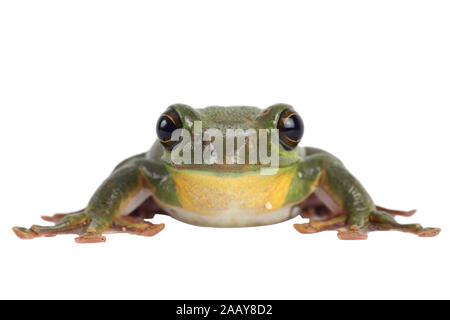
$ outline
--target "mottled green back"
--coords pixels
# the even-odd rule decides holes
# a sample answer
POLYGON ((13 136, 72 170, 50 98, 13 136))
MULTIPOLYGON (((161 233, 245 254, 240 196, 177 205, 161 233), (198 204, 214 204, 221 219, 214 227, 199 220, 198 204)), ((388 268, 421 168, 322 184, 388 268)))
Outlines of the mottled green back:
POLYGON ((255 128, 253 123, 255 119, 260 113, 261 109, 256 107, 242 106, 223 107, 217 106, 211 106, 201 109, 197 109, 203 121, 203 125, 205 129, 214 128, 224 131, 227 129, 241 129, 245 130, 251 128, 255 128))

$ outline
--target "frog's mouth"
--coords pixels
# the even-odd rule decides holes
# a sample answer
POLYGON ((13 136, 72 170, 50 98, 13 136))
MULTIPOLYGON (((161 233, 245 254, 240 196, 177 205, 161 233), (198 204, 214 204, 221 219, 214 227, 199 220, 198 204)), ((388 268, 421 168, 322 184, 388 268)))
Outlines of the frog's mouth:
POLYGON ((201 171, 223 173, 243 173, 255 171, 262 171, 271 170, 273 171, 278 169, 278 167, 273 168, 269 165, 251 164, 182 164, 184 165, 170 164, 174 169, 192 171, 201 171))

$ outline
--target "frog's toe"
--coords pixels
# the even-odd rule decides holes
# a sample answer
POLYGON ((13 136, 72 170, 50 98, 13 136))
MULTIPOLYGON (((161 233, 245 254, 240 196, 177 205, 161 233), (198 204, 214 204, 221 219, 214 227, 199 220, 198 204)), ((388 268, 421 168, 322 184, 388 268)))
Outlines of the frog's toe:
POLYGON ((401 210, 388 209, 384 207, 378 206, 376 206, 376 210, 386 212, 392 215, 397 215, 404 216, 408 217, 413 215, 418 211, 414 209, 414 210, 405 211, 401 210))
POLYGON ((38 236, 43 236, 45 237, 54 236, 58 233, 55 233, 54 227, 42 226, 36 225, 32 225, 29 230, 33 232, 38 236))
POLYGON ((345 225, 346 217, 345 215, 340 215, 340 216, 326 220, 315 221, 310 219, 309 223, 298 224, 294 224, 294 228, 299 232, 304 234, 308 234, 315 233, 327 230, 335 230, 340 228, 345 225))
POLYGON ((377 210, 371 213, 371 225, 372 229, 377 230, 395 230, 410 233, 417 235, 421 237, 431 237, 435 236, 439 234, 441 230, 440 228, 425 228, 420 225, 422 224, 413 223, 415 224, 402 224, 397 222, 388 212, 377 210))
POLYGON ((41 216, 41 218, 45 221, 56 223, 57 223, 65 217, 70 215, 74 215, 78 214, 83 213, 85 209, 82 209, 77 211, 68 213, 57 213, 51 216, 41 216))
POLYGON ((13 231, 16 235, 17 236, 22 239, 32 239, 38 236, 36 233, 29 229, 22 227, 13 227, 12 229, 13 231))
POLYGON ((148 228, 141 233, 140 234, 140 235, 145 236, 153 236, 155 235, 164 229, 165 225, 163 224, 154 224, 148 228))
POLYGON ((41 219, 45 221, 50 222, 56 223, 58 222, 66 216, 68 215, 66 214, 55 214, 52 216, 41 216, 41 219))
POLYGON ((101 243, 106 241, 106 237, 100 234, 92 233, 85 233, 76 238, 75 237, 75 242, 78 243, 101 243))
POLYGON ((85 213, 80 213, 78 214, 72 214, 66 216, 53 226, 46 226, 34 225, 28 229, 19 227, 14 227, 13 230, 16 235, 20 238, 25 239, 30 239, 38 237, 49 237, 61 234, 74 233, 78 234, 83 229, 88 217, 85 213))
POLYGON ((154 224, 145 220, 137 218, 126 216, 122 216, 117 218, 116 219, 112 227, 116 232, 123 232, 128 233, 145 236, 153 236, 163 230, 165 226, 164 224, 154 224))
POLYGON ((368 237, 367 232, 351 230, 347 231, 339 231, 337 235, 340 240, 366 240, 368 237))
POLYGON ((441 230, 440 228, 424 228, 416 233, 420 237, 433 237, 439 234, 441 230))
POLYGON ((310 223, 304 223, 302 224, 294 224, 294 228, 299 232, 304 234, 308 234, 317 233, 318 231, 317 229, 313 227, 310 223))

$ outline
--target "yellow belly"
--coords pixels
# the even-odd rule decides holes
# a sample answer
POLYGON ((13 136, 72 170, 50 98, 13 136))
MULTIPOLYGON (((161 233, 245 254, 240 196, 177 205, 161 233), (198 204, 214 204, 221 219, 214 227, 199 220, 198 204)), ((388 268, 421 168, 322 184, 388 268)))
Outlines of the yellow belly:
POLYGON ((233 210, 247 214, 256 215, 263 215, 277 210, 281 208, 288 192, 291 181, 293 177, 293 171, 287 171, 281 172, 271 175, 262 175, 258 172, 240 176, 231 175, 218 176, 207 174, 197 171, 175 171, 171 173, 174 180, 179 201, 183 209, 190 212, 202 215, 217 215, 229 212, 233 210))

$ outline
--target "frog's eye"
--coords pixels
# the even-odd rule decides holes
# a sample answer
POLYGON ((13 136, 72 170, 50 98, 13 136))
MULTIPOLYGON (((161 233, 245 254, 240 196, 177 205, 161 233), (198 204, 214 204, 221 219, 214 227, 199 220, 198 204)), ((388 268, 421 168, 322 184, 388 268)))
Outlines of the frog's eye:
POLYGON ((291 109, 286 109, 281 113, 279 118, 277 127, 279 130, 280 141, 284 148, 290 150, 296 147, 300 141, 303 135, 304 129, 303 121, 302 120, 298 113, 291 109))
POLYGON ((174 109, 170 108, 164 112, 160 117, 157 123, 156 129, 158 138, 162 144, 166 149, 171 150, 178 141, 171 141, 172 134, 175 130, 183 127, 179 115, 174 109))

